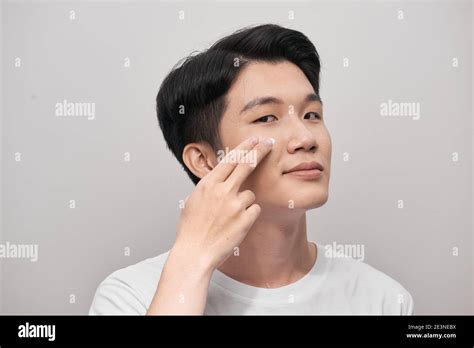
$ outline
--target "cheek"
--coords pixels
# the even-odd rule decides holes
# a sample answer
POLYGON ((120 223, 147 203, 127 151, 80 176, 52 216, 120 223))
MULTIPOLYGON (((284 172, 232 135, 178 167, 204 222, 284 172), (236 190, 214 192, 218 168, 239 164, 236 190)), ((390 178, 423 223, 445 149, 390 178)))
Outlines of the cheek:
POLYGON ((230 151, 241 143, 246 139, 252 135, 246 134, 242 131, 242 124, 232 117, 228 115, 224 115, 219 125, 219 136, 221 141, 221 145, 225 148, 227 147, 230 151))
POLYGON ((330 135, 326 128, 324 128, 324 129, 320 134, 316 136, 319 146, 319 150, 322 156, 323 156, 329 164, 331 160, 332 150, 332 140, 330 135))
POLYGON ((327 174, 326 179, 328 182, 331 174, 331 169, 332 147, 332 140, 329 133, 328 134, 327 130, 323 138, 319 142, 320 147, 318 151, 321 157, 322 163, 325 168, 326 174, 327 174))
POLYGON ((268 195, 272 190, 280 178, 281 174, 280 164, 278 160, 279 156, 279 151, 275 146, 259 163, 257 167, 254 169, 245 182, 246 187, 251 190, 258 191, 262 194, 268 195))
POLYGON ((222 145, 225 149, 227 147, 230 151, 252 136, 256 136, 260 139, 263 139, 263 136, 257 132, 246 129, 245 130, 244 127, 236 128, 232 131, 222 132, 220 136, 222 145))

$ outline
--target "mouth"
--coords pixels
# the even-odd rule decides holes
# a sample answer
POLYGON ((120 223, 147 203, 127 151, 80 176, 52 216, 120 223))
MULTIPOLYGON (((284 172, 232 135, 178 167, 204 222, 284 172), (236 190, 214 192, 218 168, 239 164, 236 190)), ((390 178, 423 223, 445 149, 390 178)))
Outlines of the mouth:
POLYGON ((309 162, 303 162, 292 168, 282 173, 285 175, 290 175, 290 176, 302 179, 311 180, 319 178, 322 176, 324 168, 319 162, 315 161, 309 162))

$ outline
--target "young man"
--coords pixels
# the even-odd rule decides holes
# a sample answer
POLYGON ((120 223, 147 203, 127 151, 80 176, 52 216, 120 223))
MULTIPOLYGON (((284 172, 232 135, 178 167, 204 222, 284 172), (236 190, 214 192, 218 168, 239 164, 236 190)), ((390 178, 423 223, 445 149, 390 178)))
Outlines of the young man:
POLYGON ((334 257, 321 245, 307 240, 306 211, 322 206, 327 201, 331 159, 331 139, 324 122, 322 103, 319 94, 320 61, 315 47, 302 33, 275 25, 264 25, 241 30, 220 40, 205 52, 189 57, 168 75, 161 86, 157 98, 158 119, 168 146, 196 185, 195 189, 186 200, 177 228, 177 238, 170 251, 114 272, 99 285, 89 314, 413 314, 412 296, 396 281, 368 265, 350 258, 334 257))

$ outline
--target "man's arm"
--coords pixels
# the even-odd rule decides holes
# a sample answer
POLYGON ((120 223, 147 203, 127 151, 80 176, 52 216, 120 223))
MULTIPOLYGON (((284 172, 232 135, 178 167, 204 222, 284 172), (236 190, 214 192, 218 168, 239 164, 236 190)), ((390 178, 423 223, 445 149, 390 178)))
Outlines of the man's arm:
POLYGON ((250 161, 252 153, 248 153, 241 162, 237 163, 227 160, 233 154, 229 154, 202 178, 186 201, 180 217, 176 241, 165 264, 155 295, 146 314, 203 314, 206 303, 208 287, 213 271, 221 265, 230 255, 235 247, 240 245, 260 213, 260 207, 254 203, 257 197, 249 190, 239 192, 241 185, 258 164, 271 151, 273 143, 272 139, 259 143, 258 138, 254 137, 248 139, 237 146, 233 151, 256 151, 257 163, 250 161))
POLYGON ((164 266, 155 295, 147 311, 147 315, 156 314, 185 314, 196 315, 204 313, 206 302, 209 283, 212 275, 213 269, 211 264, 202 259, 176 247, 173 247, 164 266))

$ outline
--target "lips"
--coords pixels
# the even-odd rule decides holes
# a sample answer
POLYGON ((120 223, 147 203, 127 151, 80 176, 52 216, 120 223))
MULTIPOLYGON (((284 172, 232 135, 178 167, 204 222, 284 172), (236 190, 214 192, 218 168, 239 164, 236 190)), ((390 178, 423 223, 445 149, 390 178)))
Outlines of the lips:
POLYGON ((303 162, 292 168, 284 172, 284 174, 296 172, 300 172, 311 171, 317 170, 322 171, 324 170, 323 166, 318 162, 316 161, 313 161, 309 162, 303 162))

